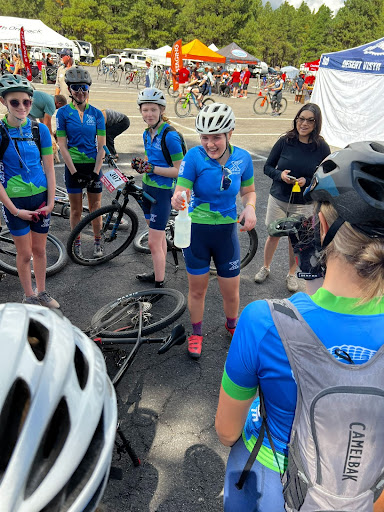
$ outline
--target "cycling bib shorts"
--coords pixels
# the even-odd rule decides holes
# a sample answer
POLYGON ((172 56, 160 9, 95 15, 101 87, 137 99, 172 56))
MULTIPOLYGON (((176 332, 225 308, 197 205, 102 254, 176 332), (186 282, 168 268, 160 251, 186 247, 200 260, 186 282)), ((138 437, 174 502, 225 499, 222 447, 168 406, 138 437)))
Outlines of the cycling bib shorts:
POLYGON ((149 227, 153 229, 162 231, 165 230, 169 217, 171 209, 171 200, 173 193, 173 189, 165 189, 149 186, 143 183, 143 191, 147 192, 151 196, 156 200, 156 204, 151 203, 149 200, 143 197, 142 207, 145 217, 149 222, 149 227))
POLYGON ((88 185, 84 185, 78 181, 77 173, 71 174, 67 166, 65 164, 65 173, 64 175, 67 192, 70 193, 77 194, 75 193, 81 194, 83 189, 86 188, 88 192, 93 193, 102 193, 102 183, 100 179, 102 175, 101 169, 98 176, 93 172, 95 167, 94 163, 73 163, 77 171, 82 174, 91 176, 92 180, 88 185))
MULTIPOLYGON (((31 221, 25 220, 11 214, 9 210, 3 205, 2 207, 2 211, 4 219, 10 232, 14 236, 21 236, 25 235, 31 231, 38 233, 46 233, 49 231, 50 221, 50 214, 45 217, 43 216, 38 216, 35 221, 31 221)), ((13 203, 19 210, 23 209, 33 211, 41 207, 47 203, 47 191, 38 194, 26 197, 16 198, 12 198, 13 203)))

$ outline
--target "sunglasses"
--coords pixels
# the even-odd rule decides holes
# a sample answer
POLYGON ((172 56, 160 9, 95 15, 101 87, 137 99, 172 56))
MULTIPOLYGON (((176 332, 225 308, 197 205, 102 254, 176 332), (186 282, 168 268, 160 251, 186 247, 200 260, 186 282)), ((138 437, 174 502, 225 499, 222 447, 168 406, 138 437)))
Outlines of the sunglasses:
POLYGON ((10 105, 15 108, 19 107, 20 103, 26 108, 27 108, 31 107, 32 103, 32 100, 30 99, 24 99, 21 103, 19 100, 15 99, 10 99, 12 100, 9 100, 10 105))
POLYGON ((70 87, 71 90, 75 92, 80 92, 80 91, 84 92, 84 93, 89 91, 90 88, 89 85, 85 84, 72 84, 70 87))
POLYGON ((230 179, 231 170, 227 168, 224 166, 222 166, 222 176, 220 188, 220 191, 223 191, 228 190, 228 189, 232 182, 231 177, 230 179))
POLYGON ((305 118, 300 116, 297 118, 297 122, 301 123, 308 122, 309 124, 313 124, 315 122, 315 118, 305 118))

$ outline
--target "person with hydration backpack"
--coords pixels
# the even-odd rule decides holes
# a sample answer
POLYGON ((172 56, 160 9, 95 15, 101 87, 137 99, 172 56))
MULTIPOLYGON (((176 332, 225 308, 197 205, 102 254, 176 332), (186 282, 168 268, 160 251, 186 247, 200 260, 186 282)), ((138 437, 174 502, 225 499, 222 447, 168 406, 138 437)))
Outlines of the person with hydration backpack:
POLYGON ((6 107, 8 112, 0 122, 0 199, 3 216, 14 241, 17 253, 16 260, 18 274, 24 293, 23 303, 41 305, 51 308, 60 308, 59 303, 45 290, 46 278, 46 244, 50 223, 50 214, 54 207, 55 185, 55 177, 51 137, 48 128, 43 124, 27 119, 31 109, 34 90, 27 79, 20 75, 4 74, 0 79, 0 87, 1 103, 6 107), (31 261, 32 259, 36 282, 36 289, 32 288, 31 261))
POLYGON ((164 284, 167 247, 165 235, 165 230, 171 210, 171 199, 178 171, 185 152, 182 138, 176 130, 170 126, 164 114, 166 106, 166 100, 162 91, 156 88, 146 88, 139 93, 137 101, 144 122, 148 125, 143 134, 145 153, 145 159, 134 158, 131 164, 133 169, 143 175, 143 190, 156 200, 155 205, 144 197, 142 205, 145 217, 149 227, 148 244, 151 251, 154 272, 139 274, 135 277, 140 281, 154 283, 156 288, 162 288, 164 284))
POLYGON ((257 301, 247 306, 241 315, 226 361, 216 418, 216 428, 220 441, 231 448, 226 471, 224 490, 224 511, 291 512, 349 511, 368 512, 383 510, 376 502, 384 487, 384 452, 382 444, 384 436, 384 142, 357 142, 328 156, 320 165, 305 193, 305 197, 315 202, 318 224, 306 223, 313 228, 313 237, 320 237, 322 260, 325 272, 323 285, 312 296, 299 292, 287 300, 257 301))

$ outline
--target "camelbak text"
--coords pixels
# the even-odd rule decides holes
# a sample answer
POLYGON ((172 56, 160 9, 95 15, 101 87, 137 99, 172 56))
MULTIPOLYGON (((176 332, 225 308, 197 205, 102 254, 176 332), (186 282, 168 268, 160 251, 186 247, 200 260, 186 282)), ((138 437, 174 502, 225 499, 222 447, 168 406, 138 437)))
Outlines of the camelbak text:
POLYGON ((342 480, 352 480, 356 482, 357 480, 362 457, 365 439, 365 434, 363 433, 366 429, 365 425, 361 423, 351 423, 349 427, 349 439, 346 457, 343 474, 342 480))

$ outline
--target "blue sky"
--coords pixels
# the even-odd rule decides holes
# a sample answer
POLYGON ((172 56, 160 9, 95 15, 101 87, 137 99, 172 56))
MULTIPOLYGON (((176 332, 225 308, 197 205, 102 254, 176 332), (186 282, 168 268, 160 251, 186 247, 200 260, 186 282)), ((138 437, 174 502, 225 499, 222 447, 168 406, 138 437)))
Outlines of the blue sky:
MULTIPOLYGON (((307 5, 311 10, 315 9, 317 11, 322 4, 326 4, 332 11, 336 11, 344 5, 344 0, 324 0, 326 1, 318 0, 306 0, 307 5)), ((277 8, 284 0, 269 0, 273 8, 277 8)), ((288 0, 291 5, 298 7, 302 2, 302 0, 288 0)), ((263 0, 263 3, 266 3, 266 0, 263 0)))

